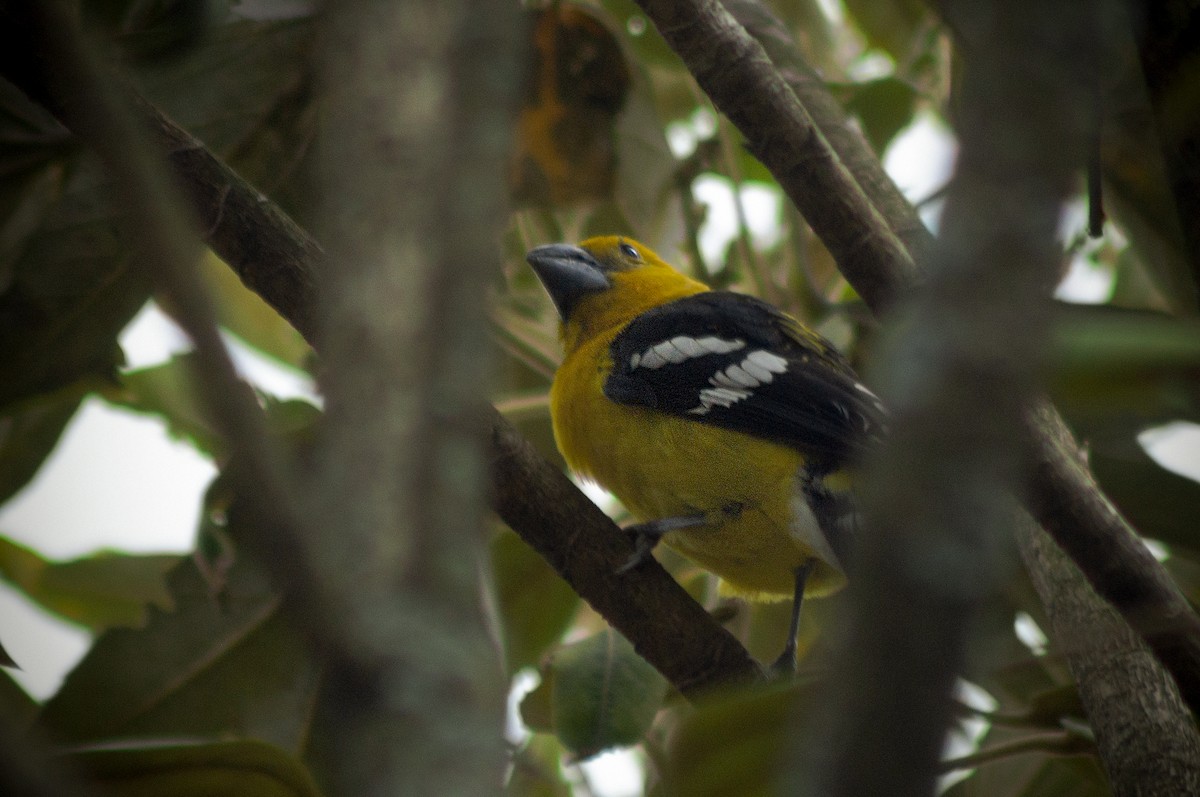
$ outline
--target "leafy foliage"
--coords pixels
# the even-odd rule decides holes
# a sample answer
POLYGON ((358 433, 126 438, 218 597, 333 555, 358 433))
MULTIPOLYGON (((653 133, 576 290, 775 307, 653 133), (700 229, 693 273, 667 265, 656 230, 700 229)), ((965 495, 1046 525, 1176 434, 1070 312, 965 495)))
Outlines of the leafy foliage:
MULTIPOLYGON (((67 757, 111 794, 315 794, 321 735, 336 732, 320 714, 324 664, 288 617, 275 587, 240 554, 233 533, 233 562, 214 580, 208 560, 108 552, 61 563, 0 537, 0 577, 32 600, 99 636, 56 695, 38 708, 6 673, 0 683, 0 712, 22 724, 31 720, 73 746, 67 757), (155 740, 187 736, 200 741, 163 746, 155 740)), ((742 191, 750 181, 779 198, 780 192, 728 125, 718 120, 676 56, 630 0, 602 0, 569 12, 603 56, 583 64, 589 86, 572 85, 571 59, 529 55, 532 68, 557 68, 550 106, 530 105, 527 113, 552 113, 567 105, 591 120, 586 143, 519 139, 513 160, 536 151, 541 176, 586 174, 586 191, 575 185, 513 185, 526 206, 513 212, 492 297, 499 356, 496 403, 546 456, 558 461, 544 398, 557 354, 554 313, 521 258, 535 244, 615 232, 637 236, 689 272, 774 301, 810 323, 858 359, 869 358, 872 335, 822 244, 792 211, 764 221, 742 191), (701 177, 729 190, 735 211, 702 205, 694 189, 701 177), (594 87, 612 84, 621 87, 620 101, 594 87)), ((136 371, 125 368, 117 336, 151 297, 135 241, 128 240, 108 174, 58 123, 5 82, 0 82, 0 466, 0 501, 10 500, 37 474, 86 395, 160 418, 171 432, 225 467, 229 451, 196 399, 191 354, 136 371)), ((497 635, 509 678, 538 668, 542 684, 520 704, 525 725, 507 787, 513 795, 571 795, 575 762, 610 747, 642 744, 650 763, 645 779, 653 794, 740 795, 770 793, 780 744, 819 681, 839 598, 807 609, 801 647, 812 678, 683 707, 628 643, 587 610, 558 574, 511 532, 498 529, 491 538, 490 580, 497 635)), ((1063 254, 1112 282, 1103 307, 1062 306, 1046 380, 1074 428, 1088 441, 1095 473, 1117 505, 1145 535, 1166 543, 1171 569, 1186 595, 1200 597, 1200 485, 1155 463, 1138 439, 1147 429, 1174 420, 1200 421, 1200 330, 1188 298, 1196 288, 1171 213, 1165 177, 1137 144, 1145 116, 1127 112, 1105 122, 1114 134, 1102 151, 1111 218, 1108 240, 1063 254)), ((308 60, 312 18, 267 19, 270 3, 210 4, 211 20, 179 19, 144 12, 168 3, 89 3, 89 21, 144 94, 303 223, 316 206, 309 154, 315 114, 308 60)), ((827 19, 818 0, 783 0, 771 4, 881 156, 918 117, 951 118, 949 35, 921 2, 845 2, 841 20, 827 19)), ((1013 635, 1017 613, 1041 617, 1031 590, 1016 574, 1008 591, 991 597, 976 630, 969 676, 1021 723, 989 725, 980 743, 985 749, 1083 722, 1059 651, 1033 652, 1013 635)), ((1031 749, 989 761, 946 793, 957 795, 1107 794, 1101 768, 1090 755, 1031 749)), ((296 332, 209 254, 200 266, 226 331, 288 368, 308 369, 313 354, 296 332)), ((785 615, 774 607, 729 610, 706 575, 668 552, 661 559, 697 599, 722 616, 755 653, 777 650, 785 615)), ((261 399, 273 429, 303 437, 318 414, 311 404, 261 399)), ((206 555, 224 498, 217 488, 199 524, 206 555)))

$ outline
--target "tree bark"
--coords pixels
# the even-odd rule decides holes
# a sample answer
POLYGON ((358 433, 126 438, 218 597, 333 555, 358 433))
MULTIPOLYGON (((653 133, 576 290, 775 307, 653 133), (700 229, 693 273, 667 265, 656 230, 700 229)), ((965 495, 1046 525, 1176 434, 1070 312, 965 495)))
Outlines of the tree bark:
POLYGON ((324 710, 338 732, 330 735, 328 780, 338 794, 499 794, 503 787, 504 682, 485 625, 478 581, 485 553, 486 414, 481 410, 491 365, 482 295, 495 264, 494 247, 505 213, 502 169, 517 84, 516 9, 504 0, 484 4, 460 2, 384 3, 367 1, 328 3, 319 38, 322 109, 320 136, 321 232, 328 249, 318 274, 320 297, 318 331, 326 409, 312 466, 308 550, 323 579, 330 610, 345 623, 340 648, 334 652, 324 710))
POLYGON ((1051 623, 1053 647, 1064 654, 1077 686, 1115 796, 1178 797, 1200 793, 1200 734, 1176 687, 1146 645, 1108 604, 1098 597, 1059 548, 1032 522, 1024 518, 1018 524, 1018 540, 1027 568, 1051 623))

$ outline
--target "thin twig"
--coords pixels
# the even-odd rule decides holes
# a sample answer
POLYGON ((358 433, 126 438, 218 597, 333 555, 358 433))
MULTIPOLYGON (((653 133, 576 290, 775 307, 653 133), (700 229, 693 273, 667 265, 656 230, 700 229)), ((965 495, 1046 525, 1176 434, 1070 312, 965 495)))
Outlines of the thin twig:
POLYGON ((1006 760, 1017 755, 1033 753, 1058 756, 1079 756, 1095 754, 1095 746, 1092 741, 1081 735, 1068 731, 1033 735, 990 746, 960 757, 942 761, 939 767, 939 772, 943 773, 974 768, 988 764, 1006 760))

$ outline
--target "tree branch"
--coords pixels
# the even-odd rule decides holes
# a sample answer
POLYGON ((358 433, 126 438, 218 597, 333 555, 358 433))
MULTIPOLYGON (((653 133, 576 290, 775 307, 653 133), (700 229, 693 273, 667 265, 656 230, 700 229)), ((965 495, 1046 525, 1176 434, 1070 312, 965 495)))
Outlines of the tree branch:
POLYGON ((760 0, 726 0, 725 5, 733 16, 761 45, 831 148, 891 229, 899 238, 916 263, 923 262, 935 239, 913 206, 881 167, 879 158, 830 92, 818 73, 807 63, 799 51, 791 34, 779 19, 760 0))
POLYGON ((717 0, 637 0, 639 4, 718 109, 732 121, 746 139, 746 146, 768 169, 835 258, 846 277, 877 314, 883 313, 917 277, 913 258, 827 142, 809 114, 780 75, 762 47, 745 31, 717 0))
POLYGON ((313 517, 305 543, 321 573, 327 602, 346 630, 330 670, 326 711, 337 719, 328 757, 334 794, 499 794, 505 757, 496 730, 503 723, 505 686, 488 636, 479 595, 479 564, 485 555, 484 456, 488 418, 479 408, 491 361, 483 296, 495 265, 491 254, 503 223, 505 185, 493 166, 506 155, 517 76, 517 9, 507 1, 426 0, 401 4, 343 0, 323 8, 318 57, 322 110, 318 140, 321 230, 329 252, 320 265, 319 337, 325 410, 312 457, 306 504, 313 517))
POLYGON ((1055 649, 1064 653, 1095 736, 1095 745, 1113 788, 1114 795, 1188 795, 1200 792, 1200 734, 1174 683, 1141 640, 1110 606, 1095 594, 1066 556, 1033 521, 1025 518, 1017 524, 1020 546, 1034 585, 1051 622, 1055 649))
POLYGON ((944 773, 958 770, 971 769, 1018 755, 1030 753, 1060 756, 1086 756, 1095 754, 1095 745, 1087 738, 1078 734, 1067 731, 1063 732, 1036 734, 1019 738, 1003 743, 999 743, 958 758, 943 761, 939 767, 939 771, 944 773))

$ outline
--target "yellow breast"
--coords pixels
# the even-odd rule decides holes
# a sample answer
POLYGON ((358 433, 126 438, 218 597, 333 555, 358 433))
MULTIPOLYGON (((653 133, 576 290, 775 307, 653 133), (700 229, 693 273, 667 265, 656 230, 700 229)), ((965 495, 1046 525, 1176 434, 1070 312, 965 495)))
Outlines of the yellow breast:
MULTIPOLYGON (((794 589, 794 570, 815 553, 811 543, 820 533, 808 512, 795 513, 796 478, 805 461, 800 453, 788 447, 648 409, 614 404, 603 395, 603 382, 611 366, 608 350, 616 331, 589 339, 570 354, 558 371, 551 392, 551 410, 557 444, 572 469, 614 493, 640 521, 703 513, 717 519, 713 524, 672 532, 663 541, 721 578, 727 591, 757 600, 789 599, 794 589)), ((840 569, 822 562, 810 577, 806 595, 828 593, 845 583, 840 569)))

